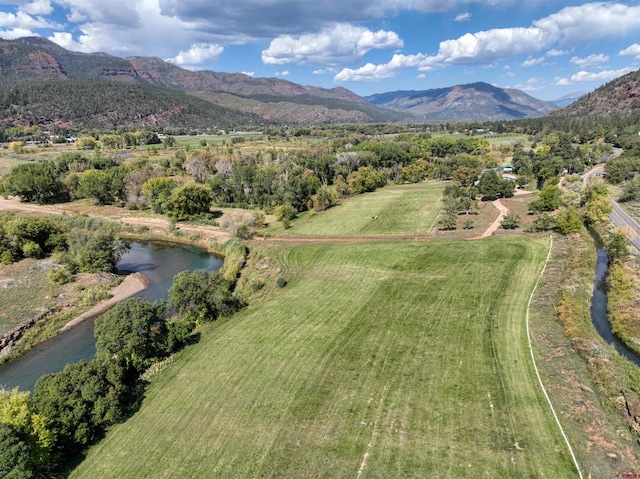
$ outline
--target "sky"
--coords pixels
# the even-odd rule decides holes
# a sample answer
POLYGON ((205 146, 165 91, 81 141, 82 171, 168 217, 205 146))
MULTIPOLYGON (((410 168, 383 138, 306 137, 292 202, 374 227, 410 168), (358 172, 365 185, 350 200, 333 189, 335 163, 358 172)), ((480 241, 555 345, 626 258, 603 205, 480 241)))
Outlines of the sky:
POLYGON ((9 40, 31 35, 48 38, 66 49, 88 53, 103 52, 118 56, 155 56, 186 69, 241 72, 254 77, 277 77, 301 84, 330 88, 342 86, 362 96, 398 90, 424 90, 482 81, 503 88, 516 88, 542 100, 553 100, 578 92, 588 92, 623 74, 640 69, 640 0, 601 2, 543 0, 131 0, 0 0, 0 37, 9 40))

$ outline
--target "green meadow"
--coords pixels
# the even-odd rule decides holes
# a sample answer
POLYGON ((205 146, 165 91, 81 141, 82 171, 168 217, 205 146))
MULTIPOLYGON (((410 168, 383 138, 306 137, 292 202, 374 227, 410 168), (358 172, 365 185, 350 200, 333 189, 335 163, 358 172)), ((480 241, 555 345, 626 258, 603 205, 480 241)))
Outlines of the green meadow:
POLYGON ((70 474, 70 478, 345 478, 557 478, 577 475, 536 380, 529 355, 525 325, 526 305, 547 253, 548 240, 532 237, 501 237, 481 241, 375 242, 352 244, 314 244, 264 252, 279 257, 288 284, 221 323, 205 326, 199 343, 184 350, 151 381, 139 410, 125 423, 113 427, 70 474))
POLYGON ((280 234, 290 236, 366 236, 389 235, 409 235, 417 233, 426 233, 432 228, 436 227, 436 220, 441 208, 442 192, 447 183, 433 181, 429 181, 408 185, 391 185, 371 193, 361 194, 345 200, 342 204, 313 215, 305 214, 292 223, 293 227, 288 230, 275 230, 280 234))

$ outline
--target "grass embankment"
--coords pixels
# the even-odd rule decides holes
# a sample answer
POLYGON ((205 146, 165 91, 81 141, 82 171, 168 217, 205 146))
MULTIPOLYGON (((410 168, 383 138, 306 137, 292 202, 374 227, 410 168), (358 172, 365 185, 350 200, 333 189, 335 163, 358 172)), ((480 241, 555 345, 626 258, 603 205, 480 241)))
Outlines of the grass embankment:
POLYGON ((445 183, 432 181, 408 185, 391 185, 376 191, 348 198, 339 205, 314 215, 304 214, 294 222, 292 229, 273 228, 274 234, 291 236, 359 236, 408 235, 419 233, 426 233, 435 226, 435 221, 439 213, 445 183))
POLYGON ((608 291, 608 313, 613 332, 619 336, 627 346, 640 354, 640 291, 639 284, 640 262, 638 256, 632 256, 624 262, 616 262, 611 265, 607 281, 608 291))
POLYGON ((225 322, 206 328, 200 342, 181 353, 175 361, 153 379, 140 410, 128 422, 112 429, 103 441, 89 450, 85 460, 71 474, 72 478, 253 477, 540 477, 571 477, 576 473, 534 377, 529 357, 524 320, 527 301, 547 253, 547 240, 528 238, 471 242, 320 244, 292 248, 282 257, 289 284, 225 322))
POLYGON ((603 341, 591 324, 590 309, 596 259, 595 246, 587 233, 579 237, 555 236, 552 256, 532 302, 530 318, 531 330, 538 365, 545 385, 586 477, 601 478, 612 477, 640 470, 637 454, 636 434, 632 423, 626 423, 629 417, 625 409, 625 394, 630 398, 631 406, 635 411, 633 390, 639 386, 640 374, 635 366, 618 355, 613 348, 603 341))

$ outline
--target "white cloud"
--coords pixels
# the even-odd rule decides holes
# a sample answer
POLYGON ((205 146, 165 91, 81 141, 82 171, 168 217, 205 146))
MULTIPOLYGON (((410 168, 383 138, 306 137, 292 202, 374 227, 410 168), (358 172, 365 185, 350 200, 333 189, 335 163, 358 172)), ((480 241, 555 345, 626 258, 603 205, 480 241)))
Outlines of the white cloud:
POLYGON ((585 58, 573 57, 570 59, 570 63, 578 66, 583 68, 587 68, 595 66, 609 61, 609 56, 602 54, 592 54, 585 58))
POLYGON ((341 23, 330 26, 315 34, 308 34, 295 38, 289 35, 283 35, 271 41, 269 47, 262 52, 262 60, 264 64, 280 65, 294 63, 301 64, 305 63, 315 65, 344 65, 354 63, 370 51, 374 49, 395 49, 403 47, 403 42, 395 32, 381 30, 373 32, 363 27, 359 27, 348 24, 341 23))
POLYGON ((289 75, 291 73, 287 70, 280 72, 276 72, 274 75, 274 76, 279 77, 285 77, 289 75))
POLYGON ((317 69, 312 72, 314 75, 318 75, 330 73, 336 73, 338 70, 336 68, 332 67, 327 67, 325 68, 317 69))
POLYGON ((545 18, 533 22, 533 26, 543 29, 550 35, 558 39, 559 43, 573 45, 593 40, 597 38, 621 36, 629 33, 634 34, 640 27, 640 6, 629 6, 621 3, 601 2, 595 2, 571 7, 567 7, 545 18))
POLYGON ((33 15, 49 15, 53 12, 53 8, 51 4, 50 0, 34 0, 31 2, 21 6, 20 10, 28 14, 33 15))
POLYGON ((524 91, 539 91, 544 88, 543 83, 544 83, 542 79, 534 77, 526 81, 527 82, 517 84, 514 88, 524 91))
POLYGON ((19 11, 16 13, 4 12, 0 12, 0 27, 15 29, 35 30, 40 29, 56 28, 60 26, 56 24, 48 21, 41 17, 34 17, 23 11, 19 11))
POLYGON ((544 62, 546 58, 544 56, 542 57, 534 58, 530 57, 520 65, 523 67, 530 67, 538 65, 544 62))
POLYGON ((427 77, 426 74, 423 73, 418 75, 415 77, 418 79, 425 79, 427 77))
POLYGON ((252 78, 255 76, 255 72, 251 71, 253 72, 246 72, 245 71, 241 72, 241 73, 248 76, 252 78))
POLYGON ((619 52, 619 55, 626 56, 634 56, 636 60, 637 59, 640 59, 640 44, 636 43, 634 43, 625 49, 619 52))
POLYGON ((18 28, 8 30, 0 29, 0 38, 8 40, 12 40, 28 36, 36 36, 36 34, 30 30, 26 29, 18 28))
POLYGON ((556 78, 554 84, 558 86, 564 86, 571 85, 573 84, 570 79, 564 78, 556 78))
POLYGON ((470 20, 472 15, 471 13, 467 12, 463 13, 461 13, 456 16, 454 20, 457 22, 461 22, 470 20))
POLYGON ((334 82, 361 81, 377 81, 381 79, 390 78, 396 76, 398 72, 404 69, 412 67, 418 67, 424 62, 427 57, 421 54, 415 55, 410 55, 406 56, 401 54, 395 54, 389 63, 380 65, 376 65, 369 63, 357 69, 346 68, 339 72, 334 78, 334 82))
POLYGON ((571 82, 592 82, 596 81, 600 82, 604 82, 612 80, 632 71, 634 69, 626 67, 618 70, 611 70, 603 71, 595 73, 593 72, 581 71, 571 76, 571 82))
MULTIPOLYGON (((452 65, 479 64, 488 64, 500 59, 529 55, 548 49, 550 54, 557 55, 566 53, 551 47, 558 45, 575 45, 604 37, 620 36, 640 30, 640 6, 628 6, 623 4, 597 2, 574 7, 566 7, 558 12, 533 22, 531 27, 502 28, 466 34, 456 39, 446 40, 440 43, 438 53, 432 56, 426 56, 420 53, 406 57, 421 58, 416 66, 419 70, 427 71, 452 65)), ((379 79, 392 77, 407 66, 396 61, 396 56, 387 64, 378 65, 368 64, 356 70, 344 69, 335 78, 335 82, 348 81, 374 81, 379 79)))
POLYGON ((546 53, 546 57, 551 57, 562 56, 568 54, 569 52, 565 50, 551 49, 546 53))
POLYGON ((634 70, 628 67, 616 70, 610 70, 598 72, 593 72, 581 71, 571 76, 570 79, 564 78, 556 78, 555 85, 564 86, 576 83, 589 82, 597 82, 601 83, 609 81, 619 77, 634 70))
POLYGON ((223 53, 224 49, 222 46, 214 44, 213 45, 205 44, 193 44, 188 50, 179 52, 175 57, 165 59, 167 61, 186 68, 195 68, 205 63, 216 59, 223 53))

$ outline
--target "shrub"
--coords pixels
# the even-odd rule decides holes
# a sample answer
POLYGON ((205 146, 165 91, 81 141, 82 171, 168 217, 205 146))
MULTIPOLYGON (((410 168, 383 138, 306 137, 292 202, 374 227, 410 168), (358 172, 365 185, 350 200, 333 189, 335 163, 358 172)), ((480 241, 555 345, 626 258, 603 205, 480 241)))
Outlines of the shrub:
POLYGON ((507 214, 503 219, 501 226, 504 229, 515 229, 519 226, 520 222, 520 215, 516 214, 507 214))
POLYGON ((50 285, 61 285, 69 283, 73 281, 73 274, 66 268, 55 268, 48 271, 48 281, 50 285))

